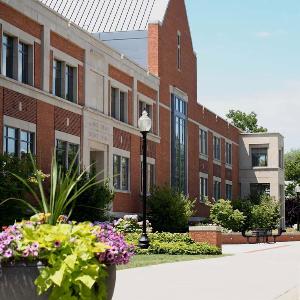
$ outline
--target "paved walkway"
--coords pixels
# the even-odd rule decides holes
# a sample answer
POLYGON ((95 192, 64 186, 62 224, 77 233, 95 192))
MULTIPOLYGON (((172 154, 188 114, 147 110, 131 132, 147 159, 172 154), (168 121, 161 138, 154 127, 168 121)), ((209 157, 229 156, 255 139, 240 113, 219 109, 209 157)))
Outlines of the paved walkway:
POLYGON ((251 245, 225 245, 223 249, 224 253, 234 253, 234 255, 220 258, 160 265, 119 271, 117 273, 117 281, 115 293, 113 300, 184 300, 188 299, 221 300, 300 300, 300 257, 300 242, 251 245))

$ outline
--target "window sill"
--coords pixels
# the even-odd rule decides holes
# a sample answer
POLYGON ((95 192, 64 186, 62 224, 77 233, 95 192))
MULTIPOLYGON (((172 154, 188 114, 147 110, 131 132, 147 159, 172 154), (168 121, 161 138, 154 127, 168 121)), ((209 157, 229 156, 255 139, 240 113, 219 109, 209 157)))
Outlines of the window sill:
POLYGON ((232 170, 232 164, 228 164, 226 163, 225 167, 228 169, 232 170))
POLYGON ((130 190, 125 190, 127 191, 115 189, 114 190, 116 193, 129 194, 131 193, 130 190))
POLYGON ((200 153, 199 158, 200 156, 200 160, 201 159, 208 161, 208 155, 200 153))
POLYGON ((221 165, 221 160, 214 159, 213 162, 214 164, 222 166, 221 165))

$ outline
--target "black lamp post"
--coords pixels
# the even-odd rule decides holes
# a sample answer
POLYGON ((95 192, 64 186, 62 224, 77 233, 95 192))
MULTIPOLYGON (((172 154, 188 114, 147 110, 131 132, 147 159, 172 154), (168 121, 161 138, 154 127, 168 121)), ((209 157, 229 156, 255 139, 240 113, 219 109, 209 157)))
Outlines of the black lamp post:
POLYGON ((151 128, 152 123, 150 118, 148 117, 148 113, 144 110, 138 122, 138 126, 141 132, 143 139, 143 179, 142 177, 143 183, 143 231, 141 236, 139 240, 139 247, 143 249, 147 249, 149 246, 149 242, 146 230, 146 210, 147 178, 147 135, 151 128))

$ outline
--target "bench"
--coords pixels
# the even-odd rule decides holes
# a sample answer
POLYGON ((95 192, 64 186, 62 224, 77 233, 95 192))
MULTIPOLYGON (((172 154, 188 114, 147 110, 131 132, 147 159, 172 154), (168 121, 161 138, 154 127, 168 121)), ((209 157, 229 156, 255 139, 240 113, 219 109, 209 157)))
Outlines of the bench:
POLYGON ((252 230, 251 235, 245 235, 246 239, 247 237, 247 242, 250 243, 250 239, 251 237, 255 237, 255 243, 270 243, 269 238, 269 237, 273 237, 273 242, 276 242, 275 237, 272 233, 272 229, 254 229, 256 230, 252 230))

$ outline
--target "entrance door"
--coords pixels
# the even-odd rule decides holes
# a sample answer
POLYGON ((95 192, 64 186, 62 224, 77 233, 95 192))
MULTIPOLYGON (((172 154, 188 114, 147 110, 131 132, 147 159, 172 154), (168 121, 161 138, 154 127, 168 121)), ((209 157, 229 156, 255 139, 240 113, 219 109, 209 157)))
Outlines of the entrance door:
POLYGON ((106 175, 105 162, 105 155, 104 151, 90 151, 90 163, 95 170, 98 175, 97 178, 97 180, 102 180, 104 179, 106 175))

